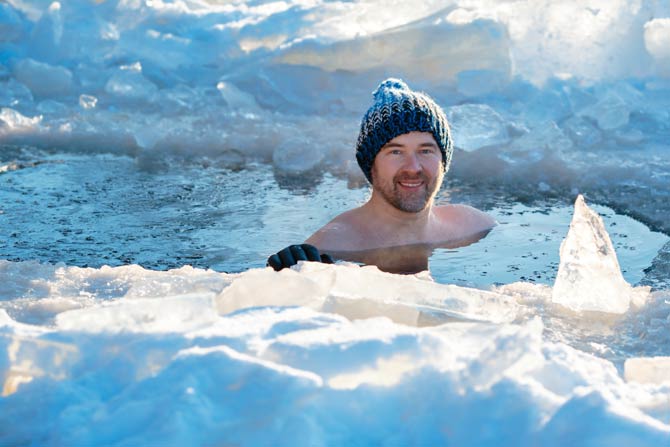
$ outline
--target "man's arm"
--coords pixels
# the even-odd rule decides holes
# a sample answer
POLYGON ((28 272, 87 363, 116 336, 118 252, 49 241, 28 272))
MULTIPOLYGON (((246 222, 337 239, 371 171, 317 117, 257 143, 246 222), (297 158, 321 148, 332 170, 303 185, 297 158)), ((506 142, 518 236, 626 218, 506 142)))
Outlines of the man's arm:
POLYGON ((498 225, 497 221, 490 215, 482 211, 468 205, 449 205, 447 212, 450 216, 444 216, 448 219, 453 219, 458 229, 454 238, 457 240, 470 238, 472 236, 486 234, 493 228, 498 225))
POLYGON ((334 262, 333 258, 328 252, 343 250, 350 250, 350 227, 342 217, 347 213, 337 217, 317 231, 302 244, 289 246, 269 257, 267 265, 272 267, 278 271, 296 264, 299 260, 308 261, 330 263, 334 262))
POLYGON ((360 248, 358 233, 348 221, 344 215, 340 215, 318 230, 307 239, 305 243, 313 245, 324 251, 346 251, 355 250, 360 248))
POLYGON ((315 246, 308 244, 300 244, 298 245, 291 245, 270 256, 267 261, 267 265, 278 271, 292 266, 296 264, 300 261, 307 261, 320 262, 332 264, 334 261, 330 255, 325 253, 321 254, 315 246))
POLYGON ((310 244, 320 248, 327 247, 333 247, 337 242, 337 231, 330 227, 331 224, 328 224, 323 227, 310 236, 305 242, 306 244, 310 244))

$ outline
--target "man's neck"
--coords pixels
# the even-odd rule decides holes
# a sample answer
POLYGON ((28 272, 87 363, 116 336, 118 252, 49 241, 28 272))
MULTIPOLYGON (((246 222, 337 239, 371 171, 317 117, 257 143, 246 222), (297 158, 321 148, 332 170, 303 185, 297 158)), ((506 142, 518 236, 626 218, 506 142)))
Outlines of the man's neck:
POLYGON ((431 221, 433 206, 433 200, 431 199, 427 206, 421 211, 415 213, 403 211, 398 209, 385 200, 380 194, 373 190, 372 196, 366 204, 362 207, 367 219, 374 223, 379 230, 399 235, 410 234, 417 236, 421 236, 427 229, 431 221))

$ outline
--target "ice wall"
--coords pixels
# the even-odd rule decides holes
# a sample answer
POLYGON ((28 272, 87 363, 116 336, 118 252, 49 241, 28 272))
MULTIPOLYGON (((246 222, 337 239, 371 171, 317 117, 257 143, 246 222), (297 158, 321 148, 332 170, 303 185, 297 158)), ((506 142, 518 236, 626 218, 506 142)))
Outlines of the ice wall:
POLYGON ((665 1, 517 1, 467 0, 412 2, 370 0, 346 1, 294 1, 269 3, 182 1, 11 1, 0 4, 0 144, 62 151, 115 153, 136 157, 142 169, 154 170, 167 160, 202 160, 238 170, 258 161, 272 164, 280 174, 293 176, 326 171, 349 178, 353 184, 365 184, 352 156, 360 118, 371 101, 370 91, 386 76, 402 77, 414 88, 427 91, 448 111, 457 150, 450 176, 462 180, 482 179, 498 188, 532 195, 574 197, 574 191, 589 191, 597 201, 636 215, 654 229, 670 231, 662 202, 667 201, 664 174, 670 167, 667 149, 670 94, 668 47, 670 7, 665 1))
MULTIPOLYGON (((423 2, 291 2, 249 5, 245 3, 89 1, 75 0, 66 2, 12 1, 2 3, 0 14, 0 105, 12 119, 1 118, 0 142, 55 147, 61 150, 99 150, 129 153, 156 150, 169 154, 217 156, 234 148, 253 158, 271 160, 271 154, 298 133, 304 145, 327 142, 339 156, 318 161, 334 168, 349 160, 358 120, 370 100, 370 93, 383 76, 405 76, 412 86, 431 92, 445 108, 463 103, 487 104, 495 110, 504 129, 513 130, 507 139, 498 132, 484 142, 478 133, 459 132, 456 146, 471 150, 493 145, 524 152, 559 147, 554 140, 582 146, 602 143, 635 144, 645 139, 644 133, 666 127, 658 99, 668 98, 666 86, 669 7, 663 2, 534 1, 504 2, 481 1, 423 2), (633 126, 629 119, 634 110, 643 110, 644 121, 633 126), (559 124, 553 133, 539 130, 559 124)), ((491 111, 482 109, 476 120, 486 120, 491 111)))

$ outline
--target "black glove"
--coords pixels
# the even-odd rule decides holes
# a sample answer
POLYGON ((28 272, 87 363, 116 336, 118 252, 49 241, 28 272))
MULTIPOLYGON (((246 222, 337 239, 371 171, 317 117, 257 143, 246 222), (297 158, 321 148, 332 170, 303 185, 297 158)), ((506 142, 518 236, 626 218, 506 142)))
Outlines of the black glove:
POLYGON ((315 246, 307 244, 301 244, 299 245, 291 245, 272 255, 268 258, 267 265, 278 271, 296 264, 299 260, 308 261, 321 262, 329 264, 335 263, 333 259, 329 254, 321 254, 315 246))

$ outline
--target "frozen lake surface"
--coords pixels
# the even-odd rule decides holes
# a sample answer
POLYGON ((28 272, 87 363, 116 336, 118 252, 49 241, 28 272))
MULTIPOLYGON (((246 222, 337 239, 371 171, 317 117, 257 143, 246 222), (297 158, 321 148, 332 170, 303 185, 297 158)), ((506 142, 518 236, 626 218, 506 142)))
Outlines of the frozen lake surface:
POLYGON ((37 410, 42 426, 6 431, 3 439, 11 443, 36 442, 72 444, 146 442, 172 443, 238 439, 242 444, 293 441, 307 424, 313 428, 306 443, 386 442, 397 435, 400 444, 467 440, 472 435, 455 429, 445 438, 440 430, 458 423, 446 417, 434 420, 433 412, 467 411, 472 417, 457 424, 489 424, 492 430, 473 441, 484 445, 504 437, 506 443, 557 442, 584 429, 556 428, 553 424, 576 424, 583 410, 599 408, 591 421, 621 429, 646 414, 653 417, 637 426, 653 443, 668 436, 664 425, 651 429, 670 414, 665 398, 668 385, 652 385, 641 398, 639 386, 623 382, 626 372, 641 381, 646 376, 625 366, 630 359, 668 357, 670 308, 661 258, 668 237, 604 206, 593 206, 605 219, 626 281, 656 288, 646 306, 630 309, 625 315, 576 313, 552 303, 551 290, 559 264, 559 248, 569 228, 573 207, 556 199, 537 197, 525 204, 508 195, 456 181, 446 184, 437 201, 467 202, 491 212, 500 224, 481 242, 457 250, 437 249, 429 260, 433 282, 423 275, 404 277, 352 266, 300 267, 300 273, 262 269, 269 250, 304 238, 335 214, 366 199, 367 188, 347 188, 347 181, 327 173, 308 182, 278 177, 271 167, 261 164, 237 171, 201 163, 171 163, 159 171, 145 171, 131 156, 54 154, 23 150, 21 168, 3 173, 0 261, 2 343, 6 346, 3 425, 13 426, 37 410), (425 413, 412 428, 395 431, 390 428, 405 418, 404 405, 425 413), (139 419, 187 418, 169 429, 139 419), (602 388, 628 396, 603 401, 602 388), (585 396, 572 394, 578 384, 596 389, 585 396), (639 415, 610 414, 619 404, 639 415), (254 435, 258 424, 267 424, 264 436, 254 435), (102 429, 121 419, 123 428, 102 429), (517 433, 507 433, 506 424, 516 424, 517 433), (395 406, 378 416, 378 406, 395 406), (260 417, 270 404, 274 415, 260 417), (563 368, 560 382, 551 371, 563 368), (426 399, 434 394, 437 386, 442 398, 426 399), (529 377, 540 382, 527 389, 529 377), (559 394, 546 401, 548 389, 559 394), (521 414, 502 410, 513 405, 521 414))

